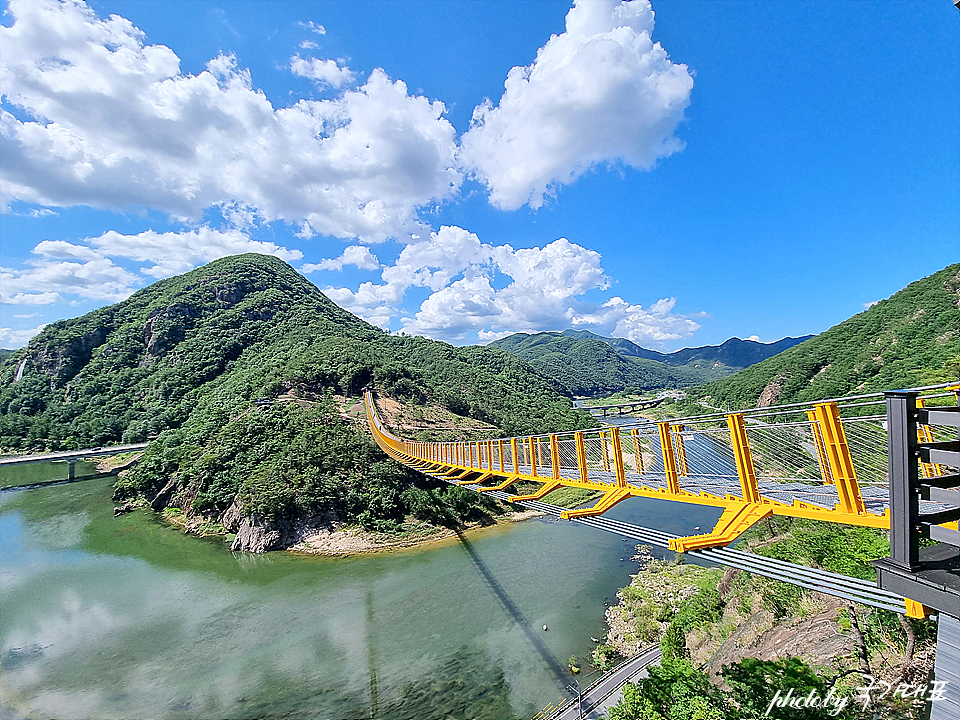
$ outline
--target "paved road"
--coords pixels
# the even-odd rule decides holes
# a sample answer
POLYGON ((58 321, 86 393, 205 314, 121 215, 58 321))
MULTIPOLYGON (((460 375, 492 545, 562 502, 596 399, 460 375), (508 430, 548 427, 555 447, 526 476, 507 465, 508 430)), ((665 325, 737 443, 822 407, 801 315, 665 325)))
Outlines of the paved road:
POLYGON ((605 711, 619 700, 621 688, 625 682, 639 675, 645 675, 644 671, 648 666, 659 662, 661 655, 658 645, 625 662, 604 676, 584 691, 581 698, 582 716, 575 698, 548 719, 551 720, 597 720, 605 716, 605 711))
POLYGON ((110 456, 127 452, 142 450, 146 448, 149 443, 137 443, 128 445, 107 446, 103 447, 32 455, 12 456, 0 459, 0 465, 14 465, 40 462, 77 460, 92 457, 110 456))

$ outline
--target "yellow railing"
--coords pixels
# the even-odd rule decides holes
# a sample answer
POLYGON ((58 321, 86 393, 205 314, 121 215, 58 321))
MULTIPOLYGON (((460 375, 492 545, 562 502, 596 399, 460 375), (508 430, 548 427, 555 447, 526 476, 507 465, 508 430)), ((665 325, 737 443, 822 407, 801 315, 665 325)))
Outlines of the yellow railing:
MULTIPOLYGON (((645 497, 712 506, 724 509, 712 532, 671 540, 671 547, 677 551, 726 546, 762 518, 775 514, 877 528, 889 528, 886 477, 886 434, 883 415, 852 415, 874 406, 882 413, 882 397, 871 395, 804 406, 798 404, 737 413, 706 415, 677 421, 641 422, 634 426, 477 441, 437 442, 407 441, 385 429, 369 391, 364 396, 373 437, 385 452, 407 465, 464 485, 475 485, 479 491, 504 490, 523 480, 540 484, 534 492, 509 497, 511 501, 538 500, 559 487, 575 487, 603 493, 593 506, 563 511, 562 518, 599 515, 627 497, 645 497)), ((943 469, 932 466, 922 471, 940 473, 943 469)))

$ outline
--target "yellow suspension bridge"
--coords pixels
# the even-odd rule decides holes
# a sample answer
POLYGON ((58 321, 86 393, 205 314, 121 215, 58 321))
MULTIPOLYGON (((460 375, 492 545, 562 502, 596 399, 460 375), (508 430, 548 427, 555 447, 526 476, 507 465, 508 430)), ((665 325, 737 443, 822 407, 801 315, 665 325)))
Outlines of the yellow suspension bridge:
MULTIPOLYGON (((762 518, 778 515, 884 529, 891 525, 888 479, 887 417, 883 414, 884 396, 877 393, 809 404, 796 404, 662 421, 642 421, 634 425, 521 437, 451 442, 406 441, 391 433, 382 423, 371 391, 365 391, 365 404, 370 428, 377 443, 391 457, 426 474, 513 502, 529 504, 564 486, 601 492, 594 506, 557 511, 561 518, 574 520, 597 517, 628 497, 641 497, 718 507, 723 512, 710 533, 668 539, 669 547, 679 553, 725 547, 762 518), (521 482, 539 484, 534 492, 505 495, 504 491, 521 482)), ((922 500, 919 509, 943 522, 955 534, 960 510, 932 500, 922 500)), ((955 429, 917 424, 917 441, 943 445, 956 439, 955 429)), ((917 407, 957 393, 958 387, 938 386, 915 400, 917 407)), ((920 461, 919 471, 925 479, 949 476, 950 470, 940 463, 920 461)), ((917 618, 926 615, 924 605, 906 598, 899 610, 917 618)))

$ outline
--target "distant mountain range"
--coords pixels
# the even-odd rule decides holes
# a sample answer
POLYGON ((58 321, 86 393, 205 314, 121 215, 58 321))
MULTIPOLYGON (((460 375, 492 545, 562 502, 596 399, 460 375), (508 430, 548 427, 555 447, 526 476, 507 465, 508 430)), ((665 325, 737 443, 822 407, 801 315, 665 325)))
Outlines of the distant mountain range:
POLYGON ((751 366, 733 376, 716 381, 696 390, 693 395, 707 400, 710 405, 732 409, 814 400, 845 395, 956 381, 960 372, 960 264, 953 264, 938 272, 910 284, 895 294, 799 345, 751 366))
POLYGON ((605 394, 631 388, 642 390, 684 387, 703 383, 727 376, 813 337, 785 338, 771 344, 732 338, 721 345, 689 348, 666 354, 644 348, 626 339, 604 337, 588 331, 568 329, 562 332, 517 333, 496 341, 491 345, 516 355, 545 375, 557 381, 573 395, 592 395, 605 394))
POLYGON ((667 354, 644 348, 626 339, 604 337, 585 330, 567 329, 560 334, 570 337, 602 340, 623 355, 639 357, 662 362, 675 367, 700 363, 721 363, 727 367, 742 369, 777 354, 815 336, 787 337, 772 343, 763 343, 734 337, 717 346, 703 346, 683 349, 667 354))

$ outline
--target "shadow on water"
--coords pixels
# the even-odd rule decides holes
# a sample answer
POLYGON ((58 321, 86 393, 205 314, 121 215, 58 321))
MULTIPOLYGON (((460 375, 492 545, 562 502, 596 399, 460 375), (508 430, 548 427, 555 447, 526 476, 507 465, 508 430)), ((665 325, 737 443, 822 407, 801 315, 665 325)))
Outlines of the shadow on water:
POLYGON ((508 614, 525 634, 530 643, 541 657, 557 681, 560 688, 564 688, 568 684, 569 676, 564 667, 557 658, 553 655, 530 625, 519 609, 464 535, 458 529, 457 536, 462 546, 490 588, 497 597, 508 614))
POLYGON ((112 472, 104 472, 100 473, 90 474, 67 479, 65 478, 48 480, 17 485, 6 485, 0 486, 0 492, 4 492, 18 490, 28 490, 75 483, 111 477, 116 474, 112 472))

